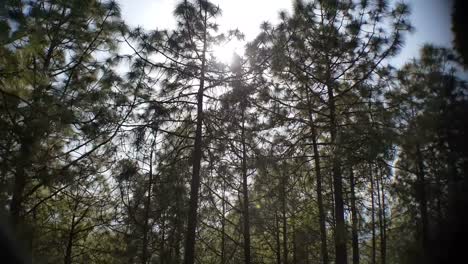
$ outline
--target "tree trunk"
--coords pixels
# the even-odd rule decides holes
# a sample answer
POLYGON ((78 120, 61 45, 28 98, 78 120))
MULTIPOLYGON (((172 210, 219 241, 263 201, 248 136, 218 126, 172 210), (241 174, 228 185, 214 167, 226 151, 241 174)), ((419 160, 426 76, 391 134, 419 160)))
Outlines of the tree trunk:
POLYGON ((275 211, 275 215, 276 233, 276 258, 277 264, 281 264, 281 251, 280 234, 279 223, 279 219, 277 211, 275 211))
POLYGON ((371 192, 371 218, 372 238, 372 246, 371 251, 372 249, 371 258, 371 264, 375 264, 376 262, 376 241, 375 222, 375 210, 374 191, 374 182, 373 175, 372 166, 371 164, 369 165, 370 169, 369 172, 371 187, 370 193, 371 192))
POLYGON ((360 262, 359 247, 358 226, 358 221, 356 204, 355 185, 355 181, 353 169, 351 166, 350 172, 350 176, 351 198, 351 206, 352 228, 352 238, 353 264, 357 264, 360 262))
POLYGON ((380 244, 380 253, 381 263, 383 254, 382 253, 383 235, 383 227, 382 210, 381 199, 380 186, 378 174, 377 176, 375 180, 376 188, 377 192, 377 196, 378 216, 379 232, 380 244))
POLYGON ((250 241, 250 231, 249 208, 248 184, 247 165, 246 141, 245 136, 245 109, 242 109, 242 125, 241 129, 242 145, 242 180, 243 202, 243 220, 244 252, 244 258, 245 264, 251 264, 250 246, 251 248, 250 241))
POLYGON ((182 228, 181 224, 179 220, 178 219, 176 223, 177 227, 175 236, 176 241, 175 246, 175 257, 175 263, 181 263, 181 250, 182 232, 182 228))
MULTIPOLYGON (((195 260, 195 241, 197 221, 197 214, 199 193, 200 181, 200 173, 202 153, 202 137, 203 115, 203 100, 204 92, 206 60, 207 38, 206 27, 203 37, 203 51, 201 57, 201 61, 202 63, 200 71, 200 84, 197 95, 197 117, 195 138, 192 165, 193 169, 190 187, 190 197, 188 215, 185 247, 184 262, 186 264, 194 264, 195 260)), ((207 17, 206 10, 205 12, 205 26, 207 17)))
MULTIPOLYGON (((335 204, 334 189, 333 182, 331 181, 329 183, 329 187, 332 194, 334 194, 330 196, 330 199, 332 207, 334 208, 335 204)), ((331 210, 331 225, 333 226, 337 225, 336 224, 335 210, 331 210)), ((332 229, 333 238, 335 235, 335 229, 332 229)))
POLYGON ((74 235, 75 221, 75 212, 73 212, 73 213, 70 230, 68 236, 67 245, 64 260, 64 264, 71 264, 72 262, 72 252, 74 235))
POLYGON ((149 162, 149 174, 148 185, 147 190, 148 194, 145 205, 145 217, 143 229, 142 249, 141 262, 142 264, 146 264, 148 261, 148 248, 147 246, 148 242, 149 220, 149 214, 151 203, 152 188, 153 176, 153 169, 152 169, 154 145, 155 145, 155 139, 154 139, 151 146, 149 162))
POLYGON ((337 140, 337 125, 335 109, 335 102, 333 88, 330 83, 327 84, 330 115, 330 131, 332 151, 332 168, 335 203, 334 202, 335 216, 335 246, 336 264, 347 264, 346 232, 344 216, 344 206, 341 167, 341 163, 339 159, 338 152, 339 147, 337 140))
POLYGON ((171 263, 181 263, 181 243, 183 239, 182 237, 183 229, 183 223, 182 219, 183 213, 183 195, 181 183, 178 180, 176 184, 177 185, 176 189, 175 206, 175 218, 172 226, 174 229, 173 236, 173 240, 171 244, 171 249, 173 252, 171 255, 171 263))
MULTIPOLYGON (((452 138, 456 138, 456 136, 451 135, 452 133, 447 132, 448 154, 447 161, 448 165, 447 188, 447 213, 446 220, 447 226, 441 231, 442 235, 441 236, 446 245, 443 245, 440 250, 445 252, 441 255, 439 263, 447 263, 454 259, 453 256, 458 254, 457 247, 459 244, 459 238, 468 232, 466 227, 467 219, 466 214, 464 211, 468 206, 468 201, 466 197, 467 189, 467 176, 464 176, 458 175, 457 166, 457 157, 454 151, 453 141, 452 138)), ((466 169, 466 160, 464 166, 466 169)), ((464 168, 462 171, 466 171, 464 168)))
POLYGON ((226 221, 225 217, 226 213, 226 201, 225 203, 226 195, 226 185, 224 177, 223 179, 223 186, 222 205, 222 212, 221 227, 222 231, 221 244, 221 264, 225 264, 226 262, 225 251, 225 247, 226 241, 225 243, 226 237, 225 231, 226 221))
POLYGON ((282 222, 283 238, 283 264, 287 264, 288 262, 288 251, 287 242, 288 244, 287 237, 287 218, 286 197, 286 185, 287 183, 286 178, 283 174, 282 176, 281 197, 282 222))
POLYGON ((283 211, 283 215, 282 220, 283 228, 283 264, 287 264, 288 262, 288 247, 287 242, 288 244, 287 233, 287 220, 285 211, 283 211))
POLYGON ((160 255, 161 257, 160 264, 162 264, 166 263, 166 258, 167 254, 165 246, 166 242, 166 225, 165 216, 163 216, 162 219, 161 236, 161 251, 160 255))
POLYGON ((379 212, 380 234, 380 246, 381 256, 380 254, 381 260, 381 264, 385 264, 386 262, 386 227, 385 206, 385 194, 382 171, 380 171, 380 192, 378 189, 379 203, 379 212))
POLYGON ((15 228, 17 232, 21 222, 21 213, 23 210, 24 190, 26 186, 27 176, 26 170, 30 167, 31 164, 30 159, 31 149, 33 142, 27 138, 22 138, 21 146, 19 152, 20 158, 16 165, 16 169, 15 173, 13 191, 12 195, 12 199, 10 203, 10 212, 12 224, 15 228))
POLYGON ((296 235, 296 231, 295 226, 293 221, 292 229, 293 239, 292 237, 293 249, 293 263, 296 264, 298 263, 297 258, 297 246, 296 242, 297 238, 296 235))
POLYGON ((424 260, 429 262, 430 258, 427 257, 430 252, 429 248, 428 227, 428 222, 427 205, 425 185, 425 173, 424 162, 419 144, 416 144, 416 154, 418 170, 417 179, 417 189, 419 201, 419 207, 421 218, 421 226, 422 244, 424 260))
POLYGON ((319 213, 320 238, 321 240, 321 248, 322 264, 328 264, 328 258, 327 237, 325 221, 325 213, 323 204, 322 189, 322 178, 320 160, 320 154, 318 149, 317 140, 317 134, 314 122, 312 111, 312 107, 308 88, 306 88, 308 104, 310 127, 312 135, 312 140, 314 156, 314 160, 316 179, 316 186, 317 202, 319 213))

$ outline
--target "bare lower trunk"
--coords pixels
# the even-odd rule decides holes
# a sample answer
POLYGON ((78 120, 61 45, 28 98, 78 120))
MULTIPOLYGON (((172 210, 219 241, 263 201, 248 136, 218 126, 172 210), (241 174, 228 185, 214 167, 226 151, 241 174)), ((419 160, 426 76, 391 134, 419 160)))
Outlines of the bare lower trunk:
POLYGON ((422 242, 423 254, 426 262, 430 261, 430 258, 428 256, 430 252, 429 246, 428 229, 428 219, 427 206, 425 180, 425 171, 424 162, 419 144, 416 144, 416 155, 418 168, 417 179, 417 188, 419 204, 419 208, 421 219, 421 228, 422 242))
POLYGON ((16 169, 13 188, 12 199, 10 203, 10 213, 11 219, 13 226, 17 229, 21 222, 21 213, 23 210, 23 198, 24 192, 26 185, 27 172, 26 171, 30 164, 30 160, 31 146, 32 142, 31 140, 23 139, 20 149, 20 157, 18 162, 16 165, 16 169))
POLYGON ((312 134, 312 140, 314 156, 314 160, 316 181, 317 207, 318 205, 319 215, 320 236, 321 244, 321 255, 323 264, 328 264, 328 257, 327 236, 325 222, 325 214, 323 202, 322 189, 322 177, 320 159, 320 154, 318 149, 317 138, 317 133, 313 118, 312 109, 308 88, 306 88, 307 94, 308 105, 310 126, 312 134))
POLYGON ((226 195, 226 184, 224 178, 223 181, 223 186, 222 205, 222 212, 221 227, 222 231, 221 244, 221 264, 225 264, 226 262, 226 258, 225 249, 226 241, 225 243, 226 237, 225 231, 226 225, 226 221, 225 217, 226 213, 226 201, 225 203, 226 195))
POLYGON ((296 264, 298 263, 297 258, 297 251, 296 236, 296 232, 294 224, 292 226, 292 232, 293 236, 292 240, 293 246, 293 263, 296 264))
POLYGON ((353 169, 351 167, 350 172, 350 176, 351 198, 351 206, 352 228, 352 238, 353 264, 357 264, 360 262, 359 247, 358 226, 358 221, 356 204, 355 185, 355 181, 353 169))
POLYGON ((167 254, 166 249, 166 234, 167 224, 166 226, 164 216, 162 220, 161 235, 161 257, 160 264, 162 264, 166 263, 166 258, 167 254))
POLYGON ((372 246, 371 251, 372 249, 371 258, 371 264, 375 264, 376 262, 376 241, 375 222, 375 210, 374 191, 374 181, 373 176, 372 165, 370 165, 369 173, 370 175, 371 191, 370 189, 371 195, 371 214, 372 242, 372 246))
POLYGON ((81 220, 84 216, 79 217, 77 221, 75 223, 76 217, 76 210, 77 212, 79 202, 77 200, 74 205, 72 217, 70 225, 70 229, 68 233, 68 237, 65 255, 64 260, 64 264, 71 264, 72 262, 72 252, 74 239, 75 233, 75 228, 76 226, 81 220))
POLYGON ((282 211, 282 215, 283 245, 283 264, 287 264, 288 262, 288 249, 287 245, 288 241, 287 236, 288 231, 287 230, 287 218, 286 197, 286 185, 287 183, 286 178, 283 174, 282 181, 281 195, 282 211))
POLYGON ((67 245, 64 260, 64 264, 71 264, 72 262, 72 250, 73 246, 74 230, 75 225, 74 221, 75 219, 75 215, 73 214, 71 227, 68 236, 67 245))
POLYGON ((385 193, 383 179, 383 175, 381 171, 380 176, 380 180, 377 181, 378 194, 379 202, 379 213, 380 235, 380 250, 381 264, 385 264, 386 262, 386 227, 385 206, 385 193), (379 184, 380 186, 380 191, 379 188, 379 184))
POLYGON ((276 233, 275 241, 276 239, 276 260, 277 264, 281 264, 281 250, 280 237, 279 220, 278 214, 279 213, 275 212, 275 217, 276 233))
POLYGON ((289 255, 288 251, 288 247, 287 242, 288 244, 287 233, 287 220, 285 212, 283 212, 282 222, 283 226, 283 260, 283 264, 287 264, 288 262, 288 255, 289 255))
POLYGON ((335 216, 335 248, 336 264, 347 264, 346 232, 344 216, 344 206, 342 180, 341 163, 338 156, 339 148, 337 140, 337 125, 335 109, 335 101, 332 87, 328 83, 328 96, 330 112, 330 126, 331 144, 333 149, 332 158, 332 165, 333 185, 335 202, 334 206, 335 216))
POLYGON ((244 251, 244 258, 245 264, 251 264, 250 246, 251 248, 250 241, 250 237, 249 202, 248 188, 247 167, 247 160, 245 132, 245 108, 242 111, 242 130, 241 134, 242 140, 242 180, 243 202, 243 221, 244 251))
POLYGON ((142 249, 141 262, 142 264, 146 264, 148 261, 148 245, 147 247, 148 242, 149 220, 149 214, 151 205, 151 201, 153 176, 153 165, 152 167, 153 159, 153 154, 155 142, 153 139, 153 142, 151 146, 149 162, 149 176, 147 190, 148 193, 145 205, 145 216, 143 230, 142 249))
POLYGON ((202 151, 201 150, 202 139, 202 135, 203 95, 202 89, 199 90, 198 97, 198 112, 196 132, 195 139, 195 143, 193 157, 193 169, 190 192, 190 196, 188 216, 187 225, 187 231, 185 247, 185 264, 193 264, 195 256, 195 240, 197 220, 198 199, 199 195, 200 179, 200 172, 202 151))

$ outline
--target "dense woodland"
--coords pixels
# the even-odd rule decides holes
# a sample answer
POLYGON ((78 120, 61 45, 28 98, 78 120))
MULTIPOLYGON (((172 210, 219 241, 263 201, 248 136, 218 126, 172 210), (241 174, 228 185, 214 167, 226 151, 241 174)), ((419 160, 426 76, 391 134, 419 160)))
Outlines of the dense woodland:
POLYGON ((206 0, 185 0, 178 3, 173 13, 177 28, 147 30, 127 26, 121 17, 118 3, 104 0, 2 0, 0 19, 0 209, 28 261, 35 263, 187 263, 263 263, 267 264, 346 263, 442 263, 456 253, 453 238, 468 219, 456 213, 466 209, 468 188, 468 146, 463 139, 467 138, 468 95, 467 84, 462 77, 463 66, 456 50, 427 44, 400 68, 389 64, 404 45, 404 38, 412 29, 409 19, 410 10, 406 4, 380 0, 294 0, 292 13, 279 12, 279 23, 258 25, 260 32, 228 66, 215 57, 214 48, 244 36, 237 30, 219 32, 216 22, 222 15, 220 7, 206 0))

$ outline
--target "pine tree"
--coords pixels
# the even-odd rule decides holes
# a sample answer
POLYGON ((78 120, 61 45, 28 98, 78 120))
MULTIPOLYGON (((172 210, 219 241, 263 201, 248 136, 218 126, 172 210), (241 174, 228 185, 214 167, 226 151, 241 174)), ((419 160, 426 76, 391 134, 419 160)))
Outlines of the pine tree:
POLYGON ((399 168, 397 176, 400 180, 398 198, 403 199, 404 191, 411 193, 410 197, 418 204, 418 212, 408 211, 416 215, 419 223, 416 229, 416 239, 420 241, 419 254, 429 261, 434 261, 434 256, 444 255, 435 251, 436 234, 440 232, 440 223, 446 219, 441 207, 447 208, 447 216, 453 213, 449 213, 452 199, 457 192, 452 184, 457 181, 459 185, 463 181, 458 175, 461 169, 453 158, 453 147, 447 124, 450 109, 466 100, 461 91, 465 89, 465 84, 455 76, 454 62, 450 62, 452 57, 450 50, 426 45, 421 51, 421 58, 405 65, 403 70, 397 76, 400 90, 389 92, 388 96, 394 105, 398 104, 396 111, 396 117, 401 133, 399 133, 400 153, 399 168), (446 160, 445 164, 438 164, 439 159, 446 160), (435 186, 431 182, 439 183, 435 186), (411 186, 411 189, 404 189, 411 186))
MULTIPOLYGON (((323 123, 327 128, 328 139, 326 143, 330 149, 330 159, 332 167, 334 198, 334 215, 336 219, 335 234, 335 251, 337 263, 346 263, 347 259, 343 188, 343 161, 341 157, 346 143, 341 140, 343 131, 343 112, 346 107, 342 100, 347 95, 358 89, 362 84, 372 82, 375 77, 373 73, 381 66, 382 60, 395 55, 401 45, 401 32, 409 28, 405 20, 408 11, 406 6, 398 5, 391 11, 384 0, 373 3, 364 0, 360 3, 327 1, 315 1, 309 2, 295 1, 294 14, 290 17, 282 13, 283 22, 274 29, 268 29, 258 37, 256 44, 271 43, 268 50, 271 54, 272 61, 271 70, 279 77, 290 83, 298 83, 302 85, 290 85, 291 94, 300 94, 296 90, 304 89, 319 102, 320 111, 318 115, 324 119, 323 123), (384 17, 389 17, 395 26, 389 31, 383 29, 384 17)), ((303 103, 307 102, 307 97, 300 97, 303 103)), ((324 252, 322 257, 327 258, 324 252)))
POLYGON ((3 17, 2 21, 14 21, 16 26, 9 29, 7 38, 2 39, 2 57, 1 61, 2 77, 0 91, 2 95, 2 121, 8 133, 8 150, 1 156, 2 167, 8 168, 3 175, 4 185, 8 186, 10 196, 9 207, 12 222, 19 232, 31 220, 26 215, 29 209, 37 207, 31 199, 38 190, 73 181, 75 168, 95 162, 94 155, 98 151, 101 155, 113 151, 108 146, 119 130, 130 109, 127 97, 132 93, 128 86, 118 91, 114 87, 123 81, 112 69, 118 62, 115 52, 117 47, 114 38, 121 27, 120 12, 116 3, 111 1, 51 1, 7 1, 3 10, 9 10, 8 15, 3 17), (97 57, 98 51, 103 53, 97 57))

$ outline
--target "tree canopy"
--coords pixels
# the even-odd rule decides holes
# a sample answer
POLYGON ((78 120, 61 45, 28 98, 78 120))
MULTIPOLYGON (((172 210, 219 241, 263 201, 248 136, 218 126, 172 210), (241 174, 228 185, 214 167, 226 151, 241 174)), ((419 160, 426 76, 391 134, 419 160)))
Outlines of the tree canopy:
POLYGON ((105 0, 6 0, 0 6, 0 208, 5 220, 0 235, 13 263, 186 263, 304 264, 309 263, 450 263, 460 254, 458 238, 468 235, 464 211, 468 208, 467 83, 462 77, 463 38, 456 37, 456 50, 427 43, 399 68, 390 63, 405 44, 404 35, 413 30, 409 20, 410 8, 404 3, 381 0, 294 0, 292 13, 279 12, 279 22, 258 24, 259 34, 227 63, 216 57, 216 48, 234 39, 243 40, 243 34, 236 29, 221 33, 217 21, 222 15, 222 7, 207 0, 182 0, 175 5, 173 15, 176 21, 175 29, 129 27, 123 19, 117 2, 105 0))

